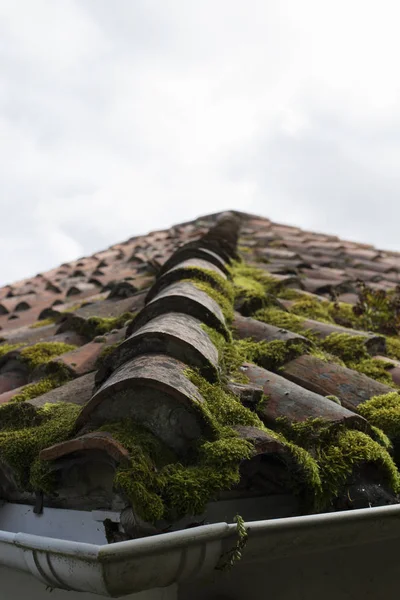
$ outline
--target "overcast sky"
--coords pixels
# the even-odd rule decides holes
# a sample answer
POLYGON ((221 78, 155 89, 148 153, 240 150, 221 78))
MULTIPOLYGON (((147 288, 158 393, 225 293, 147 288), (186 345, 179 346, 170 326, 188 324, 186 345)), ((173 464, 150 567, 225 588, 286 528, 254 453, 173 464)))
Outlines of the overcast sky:
POLYGON ((278 221, 400 250, 400 46, 398 1, 325 0, 3 0, 0 4, 0 187, 1 193, 0 284, 33 275, 57 264, 95 252, 125 238, 230 207, 266 216, 278 221))

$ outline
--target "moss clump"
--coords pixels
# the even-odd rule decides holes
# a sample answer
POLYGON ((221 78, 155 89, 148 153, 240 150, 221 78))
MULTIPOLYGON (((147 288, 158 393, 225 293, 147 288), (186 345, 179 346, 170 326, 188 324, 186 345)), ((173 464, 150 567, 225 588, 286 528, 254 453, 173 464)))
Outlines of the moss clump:
POLYGON ((304 294, 304 293, 298 290, 290 288, 284 288, 279 291, 278 292, 277 297, 282 299, 289 300, 295 300, 302 299, 308 296, 304 294))
POLYGON ((23 348, 20 352, 20 359, 27 364, 28 368, 32 370, 48 362, 53 358, 76 349, 75 345, 58 342, 39 342, 37 344, 23 348))
POLYGON ((328 305, 328 312, 333 321, 338 324, 345 327, 362 329, 360 322, 356 315, 354 314, 352 305, 347 303, 337 302, 329 302, 328 305))
POLYGON ((263 428, 263 424, 259 417, 243 406, 237 398, 232 394, 227 392, 218 384, 211 384, 203 378, 195 371, 191 369, 186 369, 185 374, 188 378, 198 389, 205 401, 205 405, 201 409, 204 415, 211 425, 214 430, 216 435, 220 434, 223 428, 239 425, 258 427, 263 428))
POLYGON ((316 447, 316 457, 320 470, 325 495, 332 498, 336 498, 345 485, 356 466, 368 463, 373 463, 380 467, 386 482, 395 493, 400 492, 400 475, 393 460, 385 448, 364 433, 356 430, 339 430, 329 444, 316 447))
POLYGON ((316 346, 310 348, 309 353, 311 355, 325 362, 329 363, 333 363, 341 366, 345 366, 345 364, 339 357, 332 354, 316 346))
POLYGON ((371 432, 370 436, 373 439, 386 449, 386 450, 391 451, 393 447, 392 443, 389 437, 379 428, 375 426, 371 425, 370 424, 371 432))
POLYGON ((321 342, 321 347, 326 351, 341 358, 346 365, 350 363, 355 363, 369 358, 369 355, 365 346, 365 341, 363 337, 359 336, 355 336, 345 333, 332 333, 321 342))
POLYGON ((55 319, 54 317, 51 317, 44 319, 36 322, 31 325, 30 326, 31 329, 34 329, 43 327, 54 324, 55 323, 55 319))
POLYGON ((248 254, 252 252, 252 249, 248 246, 243 244, 238 246, 238 250, 241 254, 242 253, 248 254))
POLYGON ((64 384, 72 378, 69 376, 63 376, 61 374, 57 375, 52 375, 41 380, 37 382, 28 384, 24 387, 22 391, 11 398, 10 402, 15 403, 23 402, 28 400, 33 399, 46 393, 64 384))
POLYGON ((328 308, 330 303, 318 300, 311 297, 305 297, 294 302, 294 303, 290 308, 290 313, 303 317, 319 321, 330 323, 334 322, 332 318, 330 317, 328 308))
POLYGON ((0 358, 11 352, 20 348, 23 344, 18 343, 16 344, 9 344, 5 343, 0 345, 0 358))
POLYGON ((256 298, 261 299, 265 299, 266 293, 265 289, 262 283, 249 277, 242 275, 236 275, 234 279, 235 295, 236 297, 240 296, 247 299, 256 298))
POLYGON ((232 305, 229 299, 222 293, 213 287, 208 283, 204 281, 192 281, 193 285, 210 296, 220 307, 224 316, 225 320, 228 325, 232 323, 234 317, 234 313, 232 305))
POLYGON ((0 438, 0 458, 11 467, 13 472, 17 478, 17 483, 25 490, 33 490, 33 486, 30 480, 31 468, 41 450, 54 444, 68 439, 72 435, 76 419, 81 409, 78 405, 67 403, 46 405, 38 410, 26 403, 11 404, 0 406, 0 421, 1 425, 0 438))
POLYGON ((387 356, 393 359, 400 360, 400 338, 398 337, 386 337, 386 350, 387 356))
POLYGON ((263 322, 273 325, 277 327, 286 329, 292 332, 300 334, 308 338, 313 341, 315 339, 315 335, 304 327, 304 319, 294 314, 275 308, 265 308, 255 312, 254 318, 263 322))
POLYGON ((0 406, 0 431, 9 431, 21 429, 34 426, 40 424, 43 420, 43 415, 33 406, 29 404, 20 404, 6 403, 0 406))
POLYGON ((400 395, 396 392, 392 392, 387 394, 372 397, 372 398, 358 406, 358 412, 372 424, 380 429, 392 439, 400 437, 400 395))
POLYGON ((247 265, 241 262, 235 262, 231 267, 231 274, 233 279, 234 289, 235 301, 241 305, 241 312, 250 314, 264 306, 274 303, 274 297, 281 285, 278 280, 261 269, 247 265))
POLYGON ((96 368, 99 369, 104 363, 107 358, 122 342, 118 342, 118 343, 111 344, 103 348, 103 349, 98 357, 96 361, 96 368))
POLYGON ((117 317, 99 317, 93 316, 88 318, 82 322, 81 321, 71 322, 71 326, 76 328, 77 332, 90 339, 104 335, 115 329, 121 329, 129 321, 134 317, 136 313, 127 312, 117 317))
POLYGON ((255 342, 250 339, 244 339, 237 342, 239 351, 245 356, 247 361, 254 362, 266 369, 272 371, 276 371, 287 362, 308 352, 307 345, 301 342, 295 342, 276 340, 269 342, 255 342))
POLYGON ((341 405, 341 401, 340 400, 337 396, 333 395, 328 395, 324 397, 331 401, 337 403, 335 404, 341 405))
POLYGON ((117 469, 115 477, 115 486, 123 491, 130 500, 138 513, 145 521, 152 522, 160 519, 164 516, 165 508, 161 495, 161 491, 164 484, 164 477, 161 473, 163 468, 170 463, 176 462, 176 458, 170 450, 154 435, 131 419, 123 419, 125 420, 101 426, 100 430, 110 432, 130 453, 130 466, 117 469))
POLYGON ((359 431, 347 429, 343 427, 332 427, 330 423, 318 418, 299 423, 291 423, 286 419, 279 419, 277 425, 286 437, 299 446, 311 452, 317 462, 322 485, 322 494, 316 497, 316 507, 320 510, 327 507, 331 501, 337 497, 343 489, 356 466, 368 463, 375 463, 380 467, 387 482, 395 493, 400 492, 400 476, 394 463, 387 451, 385 437, 379 436, 379 442, 375 441, 368 435, 359 431))
POLYGON ((233 287, 232 283, 214 271, 199 267, 186 267, 182 270, 181 268, 182 278, 197 281, 202 281, 216 287, 220 293, 222 293, 232 304, 234 297, 233 287))
POLYGON ((246 361, 245 357, 240 351, 237 343, 233 342, 231 338, 227 340, 218 332, 202 323, 201 327, 208 335, 218 351, 219 365, 221 369, 221 381, 224 382, 231 380, 242 383, 247 383, 248 379, 240 369, 241 365, 246 361))
POLYGON ((371 378, 382 383, 392 387, 395 385, 390 374, 388 370, 391 366, 391 364, 385 361, 373 358, 365 359, 357 363, 355 362, 349 362, 348 367, 366 375, 371 378))
POLYGON ((235 287, 238 279, 243 278, 257 282, 263 286, 264 293, 272 293, 277 291, 281 285, 278 280, 264 270, 256 267, 248 265, 242 262, 236 261, 231 265, 230 269, 235 287))

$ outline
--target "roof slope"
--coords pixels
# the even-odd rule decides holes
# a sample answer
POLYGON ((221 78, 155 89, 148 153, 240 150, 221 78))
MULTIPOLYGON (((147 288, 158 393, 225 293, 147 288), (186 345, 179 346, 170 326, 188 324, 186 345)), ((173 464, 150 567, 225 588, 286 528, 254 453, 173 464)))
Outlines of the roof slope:
POLYGON ((222 213, 142 236, 0 290, 0 405, 0 493, 3 500, 32 503, 38 513, 48 506, 87 509, 107 509, 121 512, 121 531, 110 531, 110 540, 144 535, 186 526, 208 516, 210 503, 240 507, 244 499, 258 499, 262 518, 273 517, 272 504, 280 516, 397 503, 400 484, 398 469, 400 342, 397 336, 398 299, 395 290, 400 274, 400 255, 283 225, 242 213, 222 213))

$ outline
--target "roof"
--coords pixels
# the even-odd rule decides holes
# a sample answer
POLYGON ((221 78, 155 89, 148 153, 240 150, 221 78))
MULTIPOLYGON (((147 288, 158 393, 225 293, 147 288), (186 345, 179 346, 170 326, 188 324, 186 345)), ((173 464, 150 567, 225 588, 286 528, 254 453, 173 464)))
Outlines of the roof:
POLYGON ((269 518, 277 506, 280 517, 399 503, 400 477, 398 470, 400 351, 397 284, 400 277, 400 254, 291 227, 243 213, 233 212, 202 217, 166 230, 135 237, 100 252, 0 289, 0 495, 6 501, 33 504, 37 513, 49 507, 114 510, 122 513, 119 531, 110 526, 109 541, 138 537, 204 522, 210 503, 240 507, 244 499, 261 499, 259 518, 269 518))

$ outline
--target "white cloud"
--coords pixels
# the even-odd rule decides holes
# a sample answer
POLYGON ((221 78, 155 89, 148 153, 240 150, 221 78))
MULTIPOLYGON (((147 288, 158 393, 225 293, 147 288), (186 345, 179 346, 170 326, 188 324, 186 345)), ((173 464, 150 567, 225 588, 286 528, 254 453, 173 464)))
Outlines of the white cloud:
POLYGON ((135 234, 229 207, 266 215, 282 221, 400 249, 396 225, 400 216, 398 164, 400 143, 399 77, 397 66, 400 44, 397 29, 400 10, 396 2, 360 2, 352 0, 323 3, 313 0, 227 1, 131 0, 39 1, 8 0, 0 8, 0 174, 3 235, 0 248, 12 258, 0 266, 0 282, 20 278, 85 253, 90 253, 135 234))

